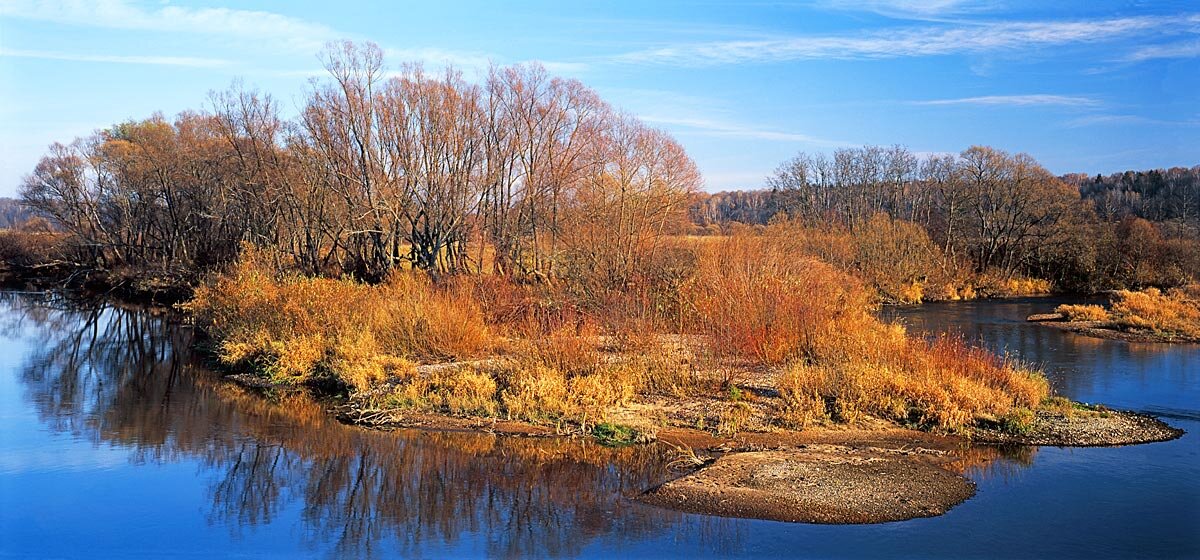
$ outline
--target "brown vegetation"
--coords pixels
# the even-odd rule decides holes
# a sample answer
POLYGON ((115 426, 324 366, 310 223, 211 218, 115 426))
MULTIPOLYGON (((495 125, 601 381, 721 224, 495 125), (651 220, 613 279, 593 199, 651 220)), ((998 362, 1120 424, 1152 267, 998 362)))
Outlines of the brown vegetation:
MULTIPOLYGON (((857 422, 866 417, 950 430, 970 427, 977 418, 998 418, 1036 407, 1049 393, 1042 376, 952 338, 925 340, 908 336, 901 327, 881 322, 871 314, 873 296, 857 279, 813 258, 788 258, 779 238, 745 233, 692 246, 688 261, 694 263, 677 296, 683 305, 659 308, 652 318, 646 307, 628 303, 596 308, 586 300, 570 300, 575 278, 561 278, 559 286, 497 285, 500 279, 484 277, 470 290, 465 277, 434 284, 409 272, 396 272, 380 285, 284 275, 276 280, 260 254, 248 250, 249 258, 202 290, 188 307, 218 341, 217 356, 228 364, 247 364, 281 382, 302 382, 324 375, 354 388, 354 397, 376 405, 574 425, 586 430, 653 394, 706 397, 728 391, 732 402, 722 405, 712 428, 728 434, 747 428, 755 411, 767 407, 773 424, 797 428, 824 422, 857 422), (738 384, 748 376, 765 374, 780 396, 750 406, 738 384), (649 325, 663 330, 636 332, 649 325), (449 361, 459 364, 423 367, 449 361)), ((634 289, 625 297, 636 302, 642 290, 634 289)), ((652 431, 655 419, 640 419, 652 431)))
POLYGON ((920 158, 902 147, 867 147, 836 150, 831 156, 802 154, 783 164, 768 181, 770 190, 693 195, 690 207, 694 233, 712 235, 730 231, 739 223, 761 226, 791 219, 803 225, 823 259, 868 281, 888 301, 906 303, 926 299, 967 299, 982 296, 1046 293, 1051 289, 1089 293, 1110 289, 1177 286, 1196 280, 1200 265, 1200 217, 1193 194, 1200 168, 1163 170, 1092 178, 1071 175, 1056 179, 1026 154, 1013 155, 987 147, 975 146, 955 155, 920 158))
POLYGON ((1102 306, 1093 304, 1083 305, 1063 304, 1055 308, 1055 313, 1061 314, 1067 321, 1106 321, 1109 317, 1109 313, 1102 306))
POLYGON ((290 275, 276 276, 273 269, 263 263, 264 254, 248 250, 237 266, 208 285, 198 289, 195 298, 185 306, 218 342, 217 356, 229 365, 248 365, 278 381, 304 383, 320 376, 335 376, 361 390, 389 377, 411 372, 416 360, 432 361, 461 359, 486 354, 493 339, 484 323, 482 311, 465 290, 449 286, 434 286, 428 277, 410 272, 396 272, 380 285, 370 286, 351 280, 338 280, 290 275))
POLYGON ((1169 290, 1165 293, 1153 288, 1142 291, 1118 291, 1112 305, 1112 322, 1118 329, 1147 330, 1167 338, 1179 338, 1193 340, 1200 340, 1200 284, 1193 284, 1188 286, 1169 290))
POLYGON ((1191 284, 1162 292, 1154 287, 1139 291, 1121 290, 1114 292, 1110 310, 1098 305, 1059 305, 1053 314, 1033 315, 1027 319, 1092 336, 1139 342, 1200 342, 1200 284, 1191 284))

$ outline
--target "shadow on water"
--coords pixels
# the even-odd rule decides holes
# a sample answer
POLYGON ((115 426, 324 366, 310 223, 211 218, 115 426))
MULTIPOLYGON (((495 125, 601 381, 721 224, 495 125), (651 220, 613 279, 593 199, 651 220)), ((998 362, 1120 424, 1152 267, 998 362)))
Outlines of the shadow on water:
POLYGON ((200 366, 190 352, 190 330, 141 310, 8 294, 0 297, 4 333, 32 330, 38 343, 27 357, 19 376, 40 421, 55 431, 131 451, 134 464, 197 460, 211 501, 206 519, 228 527, 232 533, 275 522, 285 511, 297 506, 309 546, 338 556, 427 555, 465 538, 484 545, 487 556, 518 558, 532 554, 574 557, 595 540, 637 541, 662 532, 679 532, 679 538, 708 540, 713 551, 735 547, 740 532, 721 526, 725 520, 698 517, 682 524, 683 514, 644 506, 626 498, 667 478, 668 451, 659 445, 610 449, 579 439, 502 437, 486 433, 378 432, 337 424, 317 403, 301 395, 265 399, 228 384, 200 366))

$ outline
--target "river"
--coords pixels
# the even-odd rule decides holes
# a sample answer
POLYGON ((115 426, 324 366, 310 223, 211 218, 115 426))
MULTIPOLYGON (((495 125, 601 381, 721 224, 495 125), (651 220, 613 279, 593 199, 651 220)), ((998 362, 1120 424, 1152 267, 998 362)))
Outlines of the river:
POLYGON ((1040 299, 939 304, 887 311, 917 332, 952 331, 1045 368, 1058 392, 1074 399, 1158 414, 1189 433, 1176 441, 1118 448, 1053 448, 981 449, 968 474, 978 485, 978 494, 941 517, 863 526, 817 526, 690 515, 643 505, 627 497, 669 477, 668 451, 656 445, 609 449, 581 440, 510 438, 481 433, 378 432, 340 425, 308 398, 252 396, 203 369, 193 351, 190 331, 146 310, 98 304, 80 304, 45 295, 0 293, 0 557, 132 558, 191 557, 552 557, 575 558, 654 557, 1171 557, 1200 556, 1200 345, 1164 346, 1091 339, 1023 322, 1024 316, 1053 307, 1058 300, 1040 299))

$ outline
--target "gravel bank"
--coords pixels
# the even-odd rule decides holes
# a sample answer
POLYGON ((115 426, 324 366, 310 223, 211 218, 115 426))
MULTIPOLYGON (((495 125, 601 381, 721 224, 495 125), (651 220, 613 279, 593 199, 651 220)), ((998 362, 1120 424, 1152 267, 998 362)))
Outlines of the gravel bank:
POLYGON ((971 481, 938 465, 948 457, 946 452, 922 449, 910 451, 874 448, 859 449, 833 445, 813 445, 787 450, 737 453, 724 456, 708 467, 655 488, 640 497, 644 502, 693 513, 794 522, 834 524, 874 523, 940 515, 973 495, 976 489, 971 481))

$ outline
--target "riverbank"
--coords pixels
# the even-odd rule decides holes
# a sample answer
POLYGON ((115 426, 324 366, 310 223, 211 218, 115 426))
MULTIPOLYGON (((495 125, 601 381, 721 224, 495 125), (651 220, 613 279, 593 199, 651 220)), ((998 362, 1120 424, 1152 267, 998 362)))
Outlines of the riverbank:
MULTIPOLYGON (((627 441, 608 441, 594 428, 590 433, 570 425, 551 425, 466 415, 449 415, 401 407, 382 408, 363 398, 327 400, 326 409, 344 422, 378 430, 412 429, 455 432, 479 432, 518 437, 594 437, 611 444, 635 444, 656 441, 674 448, 682 475, 634 497, 647 503, 693 513, 794 522, 834 524, 876 523, 940 515, 974 495, 974 485, 964 472, 998 457, 990 444, 1046 446, 1112 446, 1163 441, 1179 437, 1183 433, 1152 417, 1055 400, 1052 410, 1038 410, 1029 424, 1017 432, 983 418, 969 431, 952 434, 916 430, 877 418, 863 417, 853 423, 813 426, 802 430, 784 429, 767 423, 768 414, 746 416, 741 430, 723 434, 719 429, 697 429, 705 415, 729 405, 719 399, 699 397, 684 398, 643 398, 611 413, 617 424, 603 424, 607 430, 622 429, 631 435, 627 441)), ((771 408, 771 391, 746 385, 745 393, 757 395, 753 410, 771 408)), ((264 387, 255 376, 231 375, 228 380, 260 390, 287 390, 284 386, 264 387)))
POLYGON ((1154 417, 1127 411, 1110 410, 1102 406, 1090 407, 1076 403, 1070 403, 1075 410, 1067 412, 1050 410, 1038 410, 1028 429, 1017 432, 994 428, 978 427, 971 435, 976 442, 987 443, 1069 447, 1097 447, 1127 445, 1168 441, 1183 436, 1183 430, 1172 427, 1154 417))
POLYGON ((945 468, 947 453, 930 450, 902 450, 824 445, 811 445, 792 450, 748 452, 729 455, 694 473, 665 483, 649 491, 639 499, 647 503, 693 513, 780 521, 831 524, 879 523, 940 515, 974 495, 975 487, 970 480, 945 468))
POLYGON ((1027 316, 1027 321, 1041 326, 1062 330, 1089 337, 1110 340, 1116 340, 1137 343, 1200 343, 1200 337, 1185 336, 1172 333, 1164 333, 1147 329, 1141 330, 1121 330, 1107 320, 1098 321, 1070 320, 1062 313, 1046 313, 1027 316))
POLYGON ((1200 343, 1200 284, 1192 284, 1164 290, 1149 288, 1140 291, 1118 290, 1111 293, 1111 300, 1107 307, 1099 305, 1060 305, 1051 313, 1030 314, 1025 320, 1088 336, 1132 342, 1200 343))
POLYGON ((0 289, 27 291, 54 291, 75 297, 94 298, 115 298, 126 303, 168 307, 189 300, 194 292, 193 281, 181 274, 168 272, 156 273, 129 270, 121 271, 85 270, 72 265, 48 262, 35 265, 22 266, 11 263, 0 263, 0 289))

